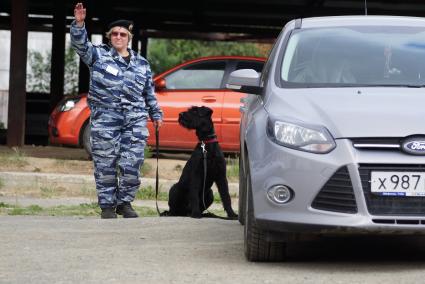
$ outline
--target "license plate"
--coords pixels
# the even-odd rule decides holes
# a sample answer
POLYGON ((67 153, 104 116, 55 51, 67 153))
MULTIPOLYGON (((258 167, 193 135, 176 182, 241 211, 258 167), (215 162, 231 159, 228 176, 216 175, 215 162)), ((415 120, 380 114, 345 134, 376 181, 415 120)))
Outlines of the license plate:
POLYGON ((389 196, 420 196, 425 197, 425 172, 400 172, 378 171, 371 171, 371 192, 378 195, 389 196))

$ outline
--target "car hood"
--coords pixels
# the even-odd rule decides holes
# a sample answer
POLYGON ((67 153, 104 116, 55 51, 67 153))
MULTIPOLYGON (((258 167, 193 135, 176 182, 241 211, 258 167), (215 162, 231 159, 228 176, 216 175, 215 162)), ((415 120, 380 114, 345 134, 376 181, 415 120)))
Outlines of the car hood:
POLYGON ((334 138, 375 137, 403 137, 416 134, 425 134, 425 88, 398 88, 320 88, 298 89, 278 89, 270 96, 266 97, 265 107, 270 116, 279 119, 324 126, 330 131, 334 138))

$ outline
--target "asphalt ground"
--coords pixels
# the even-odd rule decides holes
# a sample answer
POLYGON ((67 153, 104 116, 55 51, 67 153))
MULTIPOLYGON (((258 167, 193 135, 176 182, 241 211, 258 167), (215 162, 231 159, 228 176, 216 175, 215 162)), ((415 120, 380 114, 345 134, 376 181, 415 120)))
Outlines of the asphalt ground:
MULTIPOLYGON (((236 221, 164 217, 148 217, 133 219, 102 220, 98 217, 5 216, 0 216, 0 283, 203 283, 363 283, 425 283, 425 237, 375 237, 369 236, 355 237, 324 238, 309 242, 290 243, 288 261, 281 263, 251 263, 246 261, 243 252, 243 227, 236 221)), ((60 205, 87 203, 90 199, 78 197, 60 198, 36 198, 11 194, 0 195, 0 202, 25 206, 36 204, 45 207, 60 205)), ((16 174, 13 185, 11 176, 3 177, 4 185, 19 188, 19 182, 24 183, 30 181, 30 177, 16 174)), ((36 176, 38 182, 57 182, 57 176, 36 176)), ((154 201, 142 200, 137 205, 154 207, 154 201)), ((166 202, 160 202, 160 208, 167 208, 166 202)), ((70 154, 61 150, 59 154, 70 154)))
POLYGON ((245 260, 243 253, 243 227, 236 221, 166 217, 152 217, 129 219, 102 220, 98 218, 11 216, 1 216, 0 221, 0 252, 0 283, 263 283, 424 283, 425 275, 425 243, 421 237, 405 238, 360 237, 356 238, 329 238, 309 243, 295 243, 290 247, 288 261, 283 263, 250 263, 245 260))

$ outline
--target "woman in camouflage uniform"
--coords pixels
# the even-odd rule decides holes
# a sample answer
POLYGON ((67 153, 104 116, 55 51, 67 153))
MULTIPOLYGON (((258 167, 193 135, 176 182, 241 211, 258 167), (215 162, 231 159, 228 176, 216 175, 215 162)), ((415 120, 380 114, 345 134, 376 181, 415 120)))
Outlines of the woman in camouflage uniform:
POLYGON ((72 23, 70 32, 72 46, 90 70, 90 87, 88 97, 90 112, 92 154, 95 167, 95 179, 99 205, 102 210, 101 218, 116 218, 119 213, 125 218, 138 217, 131 204, 140 185, 140 168, 144 160, 144 150, 149 133, 146 127, 148 116, 153 121, 156 127, 160 127, 162 123, 162 112, 159 106, 155 95, 151 69, 147 60, 127 47, 131 38, 132 22, 125 20, 115 21, 109 25, 109 30, 106 35, 110 41, 109 45, 102 44, 98 46, 93 45, 88 39, 84 23, 86 15, 86 10, 80 2, 75 6, 74 13, 75 19, 72 23))

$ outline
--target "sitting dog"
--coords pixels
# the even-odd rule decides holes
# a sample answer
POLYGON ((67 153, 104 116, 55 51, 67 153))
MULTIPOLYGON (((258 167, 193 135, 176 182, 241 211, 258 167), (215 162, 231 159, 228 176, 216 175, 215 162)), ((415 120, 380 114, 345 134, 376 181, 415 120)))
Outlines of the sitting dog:
POLYGON ((237 217, 231 206, 231 202, 226 175, 226 162, 222 151, 216 137, 211 116, 213 112, 209 107, 199 107, 193 106, 189 110, 179 114, 179 124, 188 129, 195 129, 199 142, 196 146, 190 158, 185 165, 181 176, 178 182, 172 186, 169 192, 169 216, 189 216, 195 218, 202 218, 202 212, 208 208, 213 202, 213 191, 210 189, 214 181, 216 183, 223 205, 228 217, 232 219, 237 217), (204 181, 204 157, 206 157, 206 162, 207 166, 205 184, 204 181), (203 148, 206 150, 205 155, 203 148))

